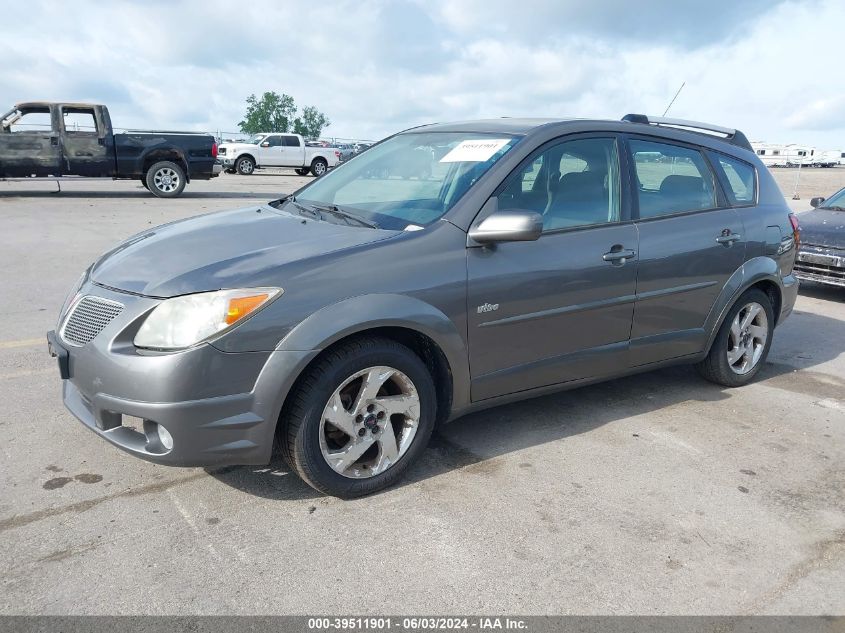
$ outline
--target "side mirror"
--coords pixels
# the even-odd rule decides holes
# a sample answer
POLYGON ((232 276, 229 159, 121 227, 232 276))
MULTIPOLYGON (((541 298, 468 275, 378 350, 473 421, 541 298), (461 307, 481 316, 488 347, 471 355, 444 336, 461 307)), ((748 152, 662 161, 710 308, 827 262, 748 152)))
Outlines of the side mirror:
POLYGON ((497 211, 486 218, 477 226, 470 230, 469 237, 477 243, 482 244, 490 244, 498 242, 531 241, 537 240, 543 232, 543 217, 538 213, 526 210, 512 209, 504 211, 497 211))
POLYGON ((270 143, 268 142, 263 142, 261 143, 261 147, 267 148, 265 147, 270 147, 270 143))
POLYGON ((825 199, 824 197, 815 197, 811 199, 810 203, 811 207, 816 208, 820 206, 824 203, 825 199))

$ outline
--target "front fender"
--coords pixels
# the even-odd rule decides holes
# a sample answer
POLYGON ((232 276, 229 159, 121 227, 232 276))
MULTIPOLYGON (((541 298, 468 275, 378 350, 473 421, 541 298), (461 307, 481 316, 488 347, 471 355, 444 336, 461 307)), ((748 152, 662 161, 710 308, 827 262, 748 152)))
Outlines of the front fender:
POLYGON ((405 295, 389 294, 376 294, 352 297, 323 308, 307 317, 288 333, 277 347, 277 351, 302 351, 321 350, 351 335, 381 327, 398 327, 414 331, 430 338, 442 351, 449 365, 452 376, 453 410, 469 404, 469 369, 466 342, 453 321, 439 309, 419 299, 405 295))
MULTIPOLYGON (((759 256, 749 260, 730 277, 714 304, 705 322, 705 330, 708 334, 708 339, 704 354, 708 353, 722 323, 727 313, 742 293, 752 286, 762 281, 769 281, 775 284, 782 299, 783 291, 783 281, 779 273, 778 264, 771 257, 759 256)), ((777 319, 781 315, 775 315, 777 319)))

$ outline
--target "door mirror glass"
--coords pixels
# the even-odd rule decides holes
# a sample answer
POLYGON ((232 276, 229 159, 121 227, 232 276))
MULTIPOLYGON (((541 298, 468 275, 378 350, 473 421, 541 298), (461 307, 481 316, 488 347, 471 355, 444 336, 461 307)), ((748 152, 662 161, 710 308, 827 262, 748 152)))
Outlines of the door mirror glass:
POLYGON ((816 208, 817 208, 823 204, 825 200, 825 198, 821 197, 815 197, 811 199, 810 203, 811 207, 816 208))
POLYGON ((265 141, 261 143, 261 147, 268 148, 266 147, 270 147, 270 143, 265 141))
POLYGON ((516 209, 509 210, 496 212, 486 218, 477 226, 470 230, 469 237, 479 244, 490 244, 498 242, 529 241, 536 241, 543 232, 543 218, 538 212, 516 209))

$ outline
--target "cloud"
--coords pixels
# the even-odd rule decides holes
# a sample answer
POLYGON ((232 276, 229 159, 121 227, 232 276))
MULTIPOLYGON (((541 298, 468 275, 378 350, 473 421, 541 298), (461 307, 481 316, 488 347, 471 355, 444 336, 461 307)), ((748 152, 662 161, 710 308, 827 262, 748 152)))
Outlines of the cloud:
POLYGON ((829 97, 811 98, 809 102, 792 115, 787 118, 786 124, 793 129, 820 130, 845 129, 845 93, 829 97))
POLYGON ((839 40, 823 35, 827 25, 845 24, 845 4, 835 1, 787 2, 711 0, 705 3, 654 0, 593 2, 485 0, 366 0, 308 5, 262 1, 234 4, 229 0, 94 3, 80 0, 73 3, 34 2, 24 11, 7 12, 0 30, 0 102, 40 99, 100 101, 109 105, 116 126, 236 131, 248 94, 274 90, 293 95, 299 105, 316 105, 334 121, 326 134, 342 137, 376 138, 424 122, 500 116, 566 116, 617 118, 628 112, 661 113, 683 80, 687 83, 670 114, 738 127, 755 139, 845 147, 842 104, 845 92, 838 78, 839 40))
POLYGON ((530 3, 520 3, 509 0, 441 0, 437 5, 440 18, 456 31, 470 35, 487 28, 499 34, 533 43, 565 39, 572 34, 580 34, 626 44, 639 41, 648 44, 673 44, 683 48, 697 48, 735 37, 768 10, 784 0, 710 0, 706 2, 679 2, 675 0, 607 0, 589 3, 578 0, 534 0, 530 3))

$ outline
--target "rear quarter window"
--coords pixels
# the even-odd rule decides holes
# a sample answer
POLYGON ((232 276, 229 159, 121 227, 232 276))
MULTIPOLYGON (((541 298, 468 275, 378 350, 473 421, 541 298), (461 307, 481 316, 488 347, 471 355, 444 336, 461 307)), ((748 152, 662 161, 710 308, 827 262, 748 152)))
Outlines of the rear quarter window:
POLYGON ((756 201, 757 184, 756 179, 756 171, 753 166, 741 160, 721 154, 711 154, 711 158, 721 171, 722 183, 729 200, 733 206, 740 206, 753 205, 756 201))

